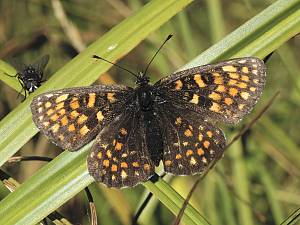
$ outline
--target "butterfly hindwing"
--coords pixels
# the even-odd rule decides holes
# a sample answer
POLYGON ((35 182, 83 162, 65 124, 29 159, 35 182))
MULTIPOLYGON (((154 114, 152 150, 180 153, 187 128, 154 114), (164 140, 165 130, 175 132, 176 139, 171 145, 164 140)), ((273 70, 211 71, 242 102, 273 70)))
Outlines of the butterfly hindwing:
POLYGON ((33 116, 33 120, 37 127, 55 144, 65 149, 73 151, 88 143, 92 139, 100 132, 102 128, 108 124, 124 108, 124 104, 130 94, 130 88, 123 86, 110 86, 98 85, 87 87, 71 88, 45 93, 34 98, 31 104, 31 109, 33 116))
POLYGON ((115 118, 113 122, 103 129, 97 137, 93 146, 91 154, 88 157, 88 167, 89 173, 93 176, 96 181, 104 183, 106 186, 118 188, 125 187, 131 187, 141 182, 148 180, 154 173, 155 164, 151 161, 146 143, 146 139, 145 130, 139 114, 135 113, 134 111, 130 111, 115 118))
POLYGON ((164 145, 163 162, 165 171, 177 175, 185 175, 200 174, 210 168, 210 166, 222 156, 226 142, 222 131, 218 128, 197 115, 192 113, 186 113, 184 109, 176 107, 171 104, 164 104, 159 112, 163 125, 163 135, 164 145))
POLYGON ((175 73, 158 81, 155 85, 157 90, 167 99, 179 105, 184 105, 186 108, 199 113, 206 119, 221 121, 231 123, 236 123, 243 117, 250 112, 258 100, 261 94, 265 84, 266 69, 262 60, 254 57, 246 57, 244 58, 238 58, 218 63, 196 67, 175 73))

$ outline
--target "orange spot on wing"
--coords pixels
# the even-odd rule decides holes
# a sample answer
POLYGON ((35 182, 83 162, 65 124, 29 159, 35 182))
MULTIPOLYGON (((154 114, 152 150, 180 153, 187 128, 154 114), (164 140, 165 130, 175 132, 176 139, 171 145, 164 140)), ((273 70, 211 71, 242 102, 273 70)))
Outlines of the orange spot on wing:
POLYGON ((241 80, 242 80, 246 82, 250 81, 249 80, 249 77, 248 76, 243 75, 241 76, 241 80))
POLYGON ((175 83, 176 85, 175 86, 175 90, 181 90, 181 89, 183 85, 182 81, 181 80, 177 80, 175 83))
POLYGON ((203 82, 203 80, 201 79, 201 75, 200 74, 196 74, 195 76, 194 74, 194 80, 196 83, 200 88, 208 86, 203 82))
POLYGON ((61 124, 64 126, 66 126, 68 124, 68 120, 66 116, 64 116, 61 120, 61 124))
POLYGON ((110 103, 112 103, 116 102, 115 93, 107 93, 107 99, 108 99, 110 103))
POLYGON ((91 108, 94 107, 96 96, 96 94, 94 93, 90 93, 89 96, 87 107, 91 108))
POLYGON ((211 111, 218 112, 220 111, 220 105, 214 102, 213 102, 211 107, 209 108, 211 111))
POLYGON ((83 124, 88 118, 86 115, 82 114, 77 120, 78 125, 79 124, 83 124))
POLYGON ((64 102, 59 102, 61 103, 58 103, 55 107, 56 110, 62 109, 64 106, 64 102))
POLYGON ((184 134, 186 137, 190 137, 194 135, 193 134, 191 130, 190 129, 186 129, 184 133, 184 134))
POLYGON ((225 98, 224 101, 226 105, 231 105, 233 102, 234 101, 230 98, 225 98))
POLYGON ((70 117, 72 120, 79 116, 79 113, 75 110, 73 110, 72 112, 71 110, 70 117))
POLYGON ((249 71, 248 67, 242 67, 242 72, 244 73, 248 73, 249 71))
POLYGON ((224 77, 219 76, 221 77, 216 77, 214 80, 214 84, 223 84, 224 83, 223 78, 224 77))
POLYGON ((53 109, 49 109, 46 113, 49 117, 51 115, 55 112, 54 111, 53 109))
POLYGON ((205 141, 204 140, 203 145, 205 148, 209 148, 210 144, 210 142, 209 141, 205 141))
POLYGON ((103 160, 103 166, 105 167, 109 167, 109 163, 110 164, 109 160, 103 160))
POLYGON ((221 92, 225 92, 226 90, 225 86, 221 85, 218 85, 217 89, 216 90, 216 91, 221 92))
POLYGON ((82 127, 82 129, 81 127, 79 131, 82 136, 86 135, 90 130, 86 125, 82 127))
POLYGON ((139 167, 140 166, 138 162, 133 162, 132 165, 134 167, 139 167))
POLYGON ((239 91, 235 88, 230 88, 229 90, 229 94, 232 96, 236 96, 238 92, 239 91))
POLYGON ((70 101, 70 106, 72 109, 76 109, 80 107, 79 106, 78 98, 73 98, 71 102, 70 101))
POLYGON ((125 162, 121 162, 121 168, 128 168, 128 164, 125 162))
POLYGON ((122 143, 118 142, 116 142, 115 146, 115 150, 121 150, 123 145, 122 143))
POLYGON ((236 67, 229 65, 228 66, 224 66, 222 67, 223 71, 230 72, 236 72, 237 71, 236 67))
POLYGON ((213 93, 209 94, 209 98, 214 99, 212 100, 219 101, 221 99, 221 95, 215 92, 211 92, 213 93))
POLYGON ((182 118, 181 117, 177 117, 175 123, 176 125, 180 125, 182 122, 182 118))
POLYGON ((229 73, 229 77, 233 79, 238 79, 239 78, 239 74, 235 73, 229 73))
POLYGON ((113 164, 112 163, 111 170, 112 172, 116 172, 118 168, 117 165, 113 164))
POLYGON ((98 152, 97 157, 99 159, 103 158, 102 157, 102 152, 98 152))
POLYGON ((211 131, 207 131, 207 135, 210 139, 212 136, 212 132, 211 131))
POLYGON ((176 154, 176 157, 174 158, 178 159, 182 158, 181 154, 176 154))
POLYGON ((55 102, 58 103, 62 101, 64 101, 68 98, 69 94, 62 94, 64 95, 60 95, 60 96, 56 98, 55 102))
POLYGON ((75 127, 74 124, 70 124, 72 125, 69 125, 68 130, 70 132, 74 132, 75 131, 75 127))
POLYGON ((193 154, 193 151, 192 150, 188 150, 187 149, 186 154, 187 157, 193 154))
POLYGON ((65 115, 66 112, 65 109, 62 109, 58 111, 58 114, 61 115, 65 115))
POLYGON ((57 121, 58 117, 59 118, 58 114, 55 114, 49 118, 53 121, 57 121))
POLYGON ((103 113, 102 115, 102 111, 99 111, 96 116, 97 116, 98 121, 102 121, 104 118, 103 113))
POLYGON ((197 154, 200 156, 204 154, 204 152, 202 148, 198 148, 200 149, 197 149, 197 154))

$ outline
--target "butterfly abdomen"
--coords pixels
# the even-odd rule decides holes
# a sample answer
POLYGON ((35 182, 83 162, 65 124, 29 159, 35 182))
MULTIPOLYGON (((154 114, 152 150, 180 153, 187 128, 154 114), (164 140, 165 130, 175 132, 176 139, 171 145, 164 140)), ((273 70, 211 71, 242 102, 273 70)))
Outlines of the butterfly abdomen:
POLYGON ((151 159, 156 166, 158 166, 163 154, 163 141, 160 124, 157 117, 157 113, 153 110, 149 110, 151 111, 144 111, 142 117, 143 115, 143 121, 145 129, 145 136, 147 148, 149 151, 151 159))

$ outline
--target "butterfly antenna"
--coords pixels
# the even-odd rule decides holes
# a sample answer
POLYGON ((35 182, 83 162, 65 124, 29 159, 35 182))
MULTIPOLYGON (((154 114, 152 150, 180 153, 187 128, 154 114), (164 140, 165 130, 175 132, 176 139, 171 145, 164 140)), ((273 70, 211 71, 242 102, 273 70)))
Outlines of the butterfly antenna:
POLYGON ((137 78, 138 78, 138 75, 127 69, 119 65, 109 61, 99 56, 95 55, 93 55, 93 58, 97 59, 102 60, 115 66, 119 68, 124 70, 133 75, 137 78))
POLYGON ((158 53, 169 39, 171 39, 173 35, 170 34, 162 44, 156 52, 148 64, 144 72, 143 71, 143 76, 145 76, 150 65, 158 53))

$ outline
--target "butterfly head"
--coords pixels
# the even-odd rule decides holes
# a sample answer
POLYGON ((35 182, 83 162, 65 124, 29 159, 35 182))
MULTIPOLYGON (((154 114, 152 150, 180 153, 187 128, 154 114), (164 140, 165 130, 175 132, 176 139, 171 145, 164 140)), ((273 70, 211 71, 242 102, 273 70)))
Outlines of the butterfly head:
POLYGON ((150 80, 148 76, 146 76, 144 72, 139 72, 137 77, 136 84, 139 86, 144 86, 148 84, 150 80))

